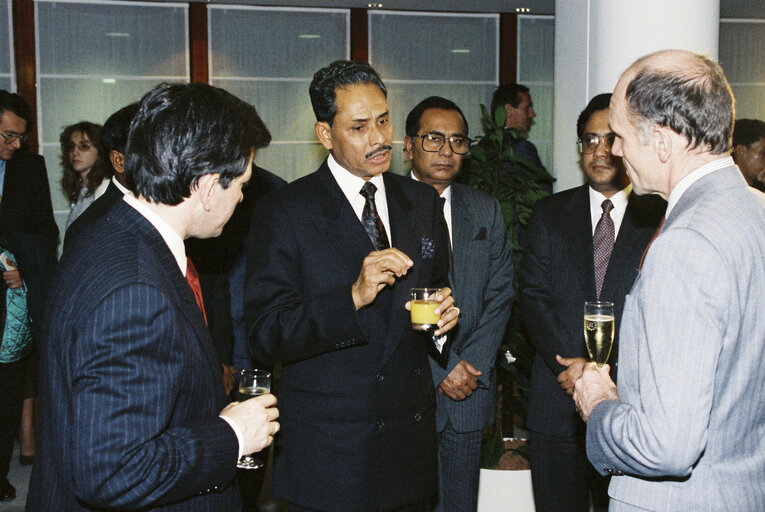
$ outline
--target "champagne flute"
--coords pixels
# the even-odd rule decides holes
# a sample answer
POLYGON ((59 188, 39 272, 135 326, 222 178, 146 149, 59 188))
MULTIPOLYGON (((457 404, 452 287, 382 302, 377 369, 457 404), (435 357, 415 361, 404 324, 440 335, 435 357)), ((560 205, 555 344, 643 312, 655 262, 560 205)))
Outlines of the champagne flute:
MULTIPOLYGON (((271 386, 271 372, 266 370, 254 369, 243 369, 240 374, 240 379, 238 391, 240 401, 244 401, 270 392, 271 386)), ((265 462, 261 459, 250 454, 242 456, 238 461, 236 467, 244 469, 258 469, 264 466, 265 462)))
POLYGON ((613 302, 593 301, 587 301, 584 307, 584 334, 587 350, 591 361, 601 368, 608 361, 614 340, 615 326, 614 306, 613 302))

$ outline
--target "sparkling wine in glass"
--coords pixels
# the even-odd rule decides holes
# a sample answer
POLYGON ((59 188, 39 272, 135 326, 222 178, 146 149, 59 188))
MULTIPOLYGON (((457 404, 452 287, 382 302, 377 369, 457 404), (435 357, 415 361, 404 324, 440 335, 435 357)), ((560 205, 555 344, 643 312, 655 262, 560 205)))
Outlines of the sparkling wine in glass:
MULTIPOLYGON (((271 372, 266 370, 254 369, 245 369, 241 371, 238 390, 239 401, 244 401, 270 392, 271 386, 271 372)), ((264 466, 265 462, 252 454, 241 456, 237 463, 237 468, 248 469, 258 469, 264 466)))
POLYGON ((610 302, 595 301, 591 302, 585 302, 584 311, 584 334, 586 346, 591 361, 595 363, 598 367, 602 367, 608 361, 614 340, 615 328, 614 303, 610 302))

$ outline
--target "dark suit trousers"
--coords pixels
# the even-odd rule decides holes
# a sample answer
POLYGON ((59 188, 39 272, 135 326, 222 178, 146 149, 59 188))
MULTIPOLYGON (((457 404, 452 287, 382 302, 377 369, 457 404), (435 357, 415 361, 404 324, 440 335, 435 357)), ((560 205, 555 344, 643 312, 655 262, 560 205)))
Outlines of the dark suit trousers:
POLYGON ((608 510, 608 490, 609 478, 598 474, 587 459, 584 436, 561 437, 542 434, 529 431, 529 443, 532 483, 536 512, 589 512, 591 496, 595 512, 604 512, 608 510))
POLYGON ((474 512, 477 508, 477 499, 480 469, 481 431, 459 433, 454 430, 449 420, 446 427, 438 436, 439 493, 437 505, 433 511, 438 512, 474 512))
MULTIPOLYGON (((413 505, 384 512, 429 512, 429 507, 427 501, 419 503, 413 505)), ((289 512, 321 512, 320 510, 309 508, 304 507, 291 503, 289 506, 289 512)), ((357 511, 360 512, 373 512, 371 511, 357 511)))
POLYGON ((0 363, 0 401, 2 405, 0 409, 0 482, 6 479, 13 450, 14 442, 19 426, 24 396, 24 389, 28 363, 31 358, 27 357, 20 361, 9 363, 0 363))

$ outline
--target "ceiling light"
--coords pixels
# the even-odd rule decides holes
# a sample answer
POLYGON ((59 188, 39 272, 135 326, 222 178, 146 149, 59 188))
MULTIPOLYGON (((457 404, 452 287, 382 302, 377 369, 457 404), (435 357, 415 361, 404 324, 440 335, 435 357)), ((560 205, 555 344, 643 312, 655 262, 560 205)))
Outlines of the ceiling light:
POLYGON ((299 33, 298 38, 303 39, 317 39, 321 38, 321 35, 317 34, 300 34, 299 33))
POLYGON ((469 49, 461 49, 457 48, 455 49, 451 49, 451 53, 458 54, 468 54, 472 51, 469 49))
POLYGON ((112 84, 116 83, 116 79, 112 78, 103 78, 102 81, 105 84, 112 84))
POLYGON ((103 35, 105 35, 109 37, 129 37, 130 35, 129 33, 119 32, 107 32, 103 35))

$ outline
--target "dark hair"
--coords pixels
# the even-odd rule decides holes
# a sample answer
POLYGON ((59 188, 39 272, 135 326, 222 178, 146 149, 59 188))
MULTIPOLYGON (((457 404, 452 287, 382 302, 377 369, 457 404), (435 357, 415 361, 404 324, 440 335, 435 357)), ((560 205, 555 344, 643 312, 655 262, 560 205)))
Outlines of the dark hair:
POLYGON ((29 129, 29 124, 31 124, 31 114, 30 109, 26 101, 18 94, 9 92, 5 90, 0 90, 0 115, 7 110, 13 113, 27 122, 27 129, 29 129))
POLYGON ((644 142, 648 140, 648 134, 652 125, 665 126, 688 140, 690 149, 706 145, 713 154, 723 154, 730 150, 735 109, 733 95, 721 67, 707 58, 696 54, 691 54, 684 59, 683 65, 669 68, 657 68, 645 63, 651 56, 644 57, 635 64, 636 74, 626 88, 626 99, 634 118, 634 123, 644 142))
POLYGON ((84 184, 78 172, 74 170, 70 160, 69 148, 72 136, 75 132, 79 132, 85 136, 96 149, 97 153, 96 161, 87 175, 87 196, 92 195, 101 184, 105 178, 111 177, 112 169, 103 151, 102 138, 102 126, 91 122, 82 121, 65 127, 60 136, 62 174, 61 185, 70 202, 76 202, 84 184))
POLYGON ((423 100, 412 109, 407 116, 405 130, 406 135, 412 138, 417 135, 420 128, 420 121, 424 112, 429 109, 440 109, 444 110, 455 111, 459 113, 462 119, 465 131, 464 135, 468 136, 468 123, 462 111, 454 102, 439 96, 432 96, 423 100))
POLYGON ((492 97, 490 115, 493 117, 497 107, 509 104, 514 108, 517 108, 520 104, 522 99, 520 94, 529 94, 529 88, 519 84, 504 84, 499 86, 495 91, 492 97))
POLYGON ((131 121, 139 109, 140 103, 135 102, 113 113, 104 123, 102 132, 103 152, 105 158, 109 158, 110 151, 114 150, 124 155, 131 121))
POLYGON ((377 73, 367 62, 343 60, 338 60, 316 72, 309 87, 309 92, 312 105, 317 121, 327 122, 331 127, 337 111, 335 102, 337 89, 363 84, 375 84, 387 98, 387 89, 377 73))
POLYGON ((125 155, 125 176, 130 189, 147 200, 172 206, 179 204, 190 195, 199 178, 208 174, 219 174, 219 184, 225 189, 230 182, 243 174, 251 151, 269 145, 271 135, 253 107, 222 89, 201 83, 181 84, 165 84, 158 86, 143 97, 138 110, 131 123, 125 155))
POLYGON ((765 136, 765 122, 755 119, 739 119, 735 121, 733 135, 733 143, 732 144, 734 148, 739 145, 745 145, 747 148, 765 136))
POLYGON ((612 94, 610 93, 602 93, 592 98, 585 108, 580 114, 577 120, 577 136, 580 141, 584 134, 585 126, 593 113, 600 111, 609 109, 609 106, 612 94))

